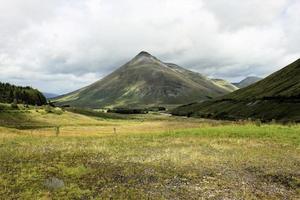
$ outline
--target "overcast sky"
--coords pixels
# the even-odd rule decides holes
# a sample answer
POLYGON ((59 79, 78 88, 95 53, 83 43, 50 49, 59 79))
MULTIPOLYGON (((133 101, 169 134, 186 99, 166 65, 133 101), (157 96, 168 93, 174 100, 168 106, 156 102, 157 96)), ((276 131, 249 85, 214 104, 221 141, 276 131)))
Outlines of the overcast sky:
POLYGON ((186 68, 211 76, 236 81, 250 75, 263 77, 300 58, 300 0, 147 0, 0 0, 0 81, 23 85, 30 85, 43 91, 61 94, 74 90, 98 80, 129 60, 141 51, 145 50, 164 61, 178 64, 186 68))

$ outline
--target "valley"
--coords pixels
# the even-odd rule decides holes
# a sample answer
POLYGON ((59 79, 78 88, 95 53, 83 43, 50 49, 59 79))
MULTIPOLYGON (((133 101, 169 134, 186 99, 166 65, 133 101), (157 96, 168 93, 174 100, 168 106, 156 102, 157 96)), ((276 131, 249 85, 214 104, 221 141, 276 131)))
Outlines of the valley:
MULTIPOLYGON (((240 89, 227 81, 220 79, 211 79, 173 64, 163 62, 146 52, 142 52, 129 62, 108 76, 93 84, 68 94, 53 98, 47 101, 43 94, 30 87, 21 87, 2 83, 2 97, 0 105, 0 199, 158 199, 299 199, 300 195, 300 141, 299 60, 265 78, 240 89)), ((250 84, 255 78, 247 78, 242 84, 250 84)))
POLYGON ((0 8, 0 200, 300 200, 300 11, 300 0, 237 1, 213 0, 154 0, 150 1, 126 0, 78 0, 74 1, 2 0, 0 8))

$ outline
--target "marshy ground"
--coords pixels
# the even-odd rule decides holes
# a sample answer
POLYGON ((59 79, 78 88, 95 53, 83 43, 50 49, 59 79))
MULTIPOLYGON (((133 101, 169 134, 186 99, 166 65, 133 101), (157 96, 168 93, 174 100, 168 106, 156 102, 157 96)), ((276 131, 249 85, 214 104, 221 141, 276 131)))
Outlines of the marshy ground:
POLYGON ((300 126, 294 124, 286 125, 225 122, 173 117, 162 115, 154 115, 132 116, 127 119, 107 119, 85 116, 68 112, 61 114, 45 113, 41 110, 33 109, 22 113, 22 118, 16 117, 14 112, 0 114, 1 125, 0 130, 0 199, 300 199, 300 126), (28 123, 23 123, 22 129, 18 126, 25 117, 28 123), (55 130, 56 126, 60 126, 58 137, 55 130))

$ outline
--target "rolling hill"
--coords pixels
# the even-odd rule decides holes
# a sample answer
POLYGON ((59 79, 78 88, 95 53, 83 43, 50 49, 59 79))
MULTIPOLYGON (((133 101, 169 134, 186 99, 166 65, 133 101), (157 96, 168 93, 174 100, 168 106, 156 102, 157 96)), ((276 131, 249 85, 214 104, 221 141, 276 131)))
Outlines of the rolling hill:
POLYGON ((53 99, 57 105, 68 105, 76 107, 87 107, 91 108, 112 107, 136 107, 159 106, 174 106, 191 102, 200 101, 214 98, 231 92, 235 90, 234 86, 231 88, 220 85, 212 80, 198 73, 187 70, 175 64, 165 63, 146 52, 141 52, 130 61, 118 69, 102 79, 86 87, 62 96, 53 99))
POLYGON ((284 121, 300 121, 300 58, 298 60, 284 68, 276 72, 264 79, 254 84, 242 89, 236 91, 230 94, 217 98, 213 100, 200 103, 195 103, 179 107, 173 110, 174 115, 196 116, 223 119, 247 119, 245 118, 259 119, 265 121, 269 121, 273 119, 284 121))
POLYGON ((262 80, 262 78, 253 76, 249 76, 251 77, 247 77, 238 83, 234 83, 232 84, 239 88, 243 88, 253 84, 261 80, 262 80))

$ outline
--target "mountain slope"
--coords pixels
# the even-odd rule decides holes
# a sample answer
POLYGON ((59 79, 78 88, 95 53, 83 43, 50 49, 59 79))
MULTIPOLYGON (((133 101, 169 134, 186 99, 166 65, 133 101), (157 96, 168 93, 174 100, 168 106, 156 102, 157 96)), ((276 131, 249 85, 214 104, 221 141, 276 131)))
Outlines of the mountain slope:
POLYGON ((190 115, 226 119, 237 119, 250 118, 259 119, 267 121, 274 119, 284 121, 300 121, 300 59, 262 80, 252 85, 211 101, 207 101, 202 103, 197 103, 179 107, 173 111, 173 114, 180 115, 190 115))
POLYGON ((146 52, 141 52, 129 62, 104 78, 91 85, 74 92, 58 97, 54 99, 57 105, 68 105, 80 107, 88 107, 92 108, 107 107, 126 107, 131 106, 140 107, 162 105, 176 105, 209 99, 229 93, 229 92, 234 91, 220 86, 208 78, 200 74, 185 69, 174 64, 164 63, 146 52))
POLYGON ((238 90, 239 88, 231 83, 225 80, 221 79, 212 79, 212 81, 228 90, 233 91, 238 90))
POLYGON ((249 76, 251 77, 248 77, 244 79, 238 83, 234 83, 232 84, 239 88, 243 88, 253 84, 261 80, 262 80, 262 78, 253 76, 249 76))

